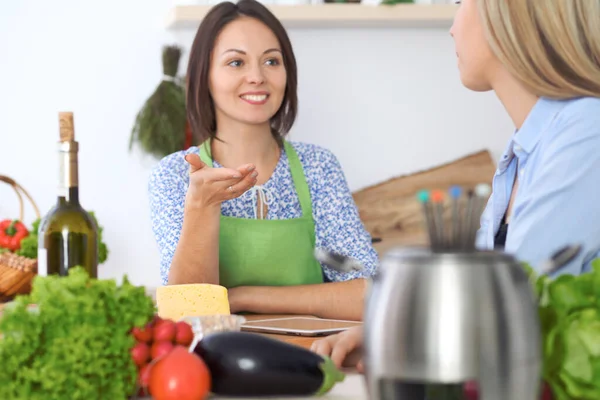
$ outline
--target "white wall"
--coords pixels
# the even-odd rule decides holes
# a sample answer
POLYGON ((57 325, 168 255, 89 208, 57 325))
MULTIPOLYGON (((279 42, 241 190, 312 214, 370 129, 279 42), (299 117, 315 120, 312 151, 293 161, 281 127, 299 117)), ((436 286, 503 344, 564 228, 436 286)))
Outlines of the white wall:
MULTIPOLYGON (((163 21, 171 2, 158 0, 105 0, 91 3, 73 0, 0 2, 0 173, 13 177, 30 192, 44 213, 53 205, 57 178, 57 111, 74 110, 76 134, 81 146, 80 157, 81 200, 86 209, 94 210, 105 229, 105 239, 111 251, 108 262, 101 266, 101 277, 120 277, 125 273, 137 284, 158 285, 158 253, 151 233, 146 192, 148 173, 156 161, 136 152, 128 153, 129 134, 135 114, 161 78, 161 46, 176 41, 188 49, 194 32, 173 33, 164 30, 163 21)), ((447 30, 358 29, 354 30, 298 30, 290 30, 299 65, 300 114, 291 138, 320 144, 334 150, 344 167, 353 190, 399 175, 421 170, 487 147, 497 158, 512 131, 511 124, 493 94, 472 93, 463 88, 458 79, 453 44, 447 30)), ((0 186, 0 218, 18 216, 17 200, 8 187, 0 186)), ((33 219, 32 208, 27 208, 27 222, 33 219)), ((179 71, 184 74, 186 56, 179 71)))

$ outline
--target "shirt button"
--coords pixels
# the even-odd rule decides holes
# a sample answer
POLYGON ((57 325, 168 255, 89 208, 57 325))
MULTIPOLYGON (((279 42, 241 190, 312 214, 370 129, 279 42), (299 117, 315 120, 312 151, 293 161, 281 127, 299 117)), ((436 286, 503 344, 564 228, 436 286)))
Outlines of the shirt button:
POLYGON ((515 145, 514 148, 514 150, 519 151, 523 150, 522 149, 522 147, 518 145, 515 145))

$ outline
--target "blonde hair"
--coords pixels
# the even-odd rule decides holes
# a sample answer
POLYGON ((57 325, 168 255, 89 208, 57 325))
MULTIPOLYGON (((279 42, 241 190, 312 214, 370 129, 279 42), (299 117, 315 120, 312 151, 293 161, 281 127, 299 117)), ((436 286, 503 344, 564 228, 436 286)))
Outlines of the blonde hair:
POLYGON ((585 96, 600 97, 600 0, 477 0, 482 21, 491 48, 502 64, 535 95, 558 99, 564 99, 585 96))

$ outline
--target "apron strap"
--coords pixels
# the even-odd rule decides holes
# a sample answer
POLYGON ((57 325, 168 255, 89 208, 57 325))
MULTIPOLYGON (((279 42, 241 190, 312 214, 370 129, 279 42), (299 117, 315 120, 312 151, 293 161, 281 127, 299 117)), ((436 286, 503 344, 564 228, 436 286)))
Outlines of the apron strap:
POLYGON ((199 147, 199 155, 201 159, 207 166, 211 167, 213 166, 213 162, 211 154, 210 145, 210 140, 205 140, 199 147))
POLYGON ((302 211, 304 217, 312 218, 312 206, 310 193, 303 169, 302 165, 296 152, 292 145, 288 141, 284 141, 284 146, 289 162, 291 173, 299 199, 302 211))
MULTIPOLYGON (((292 145, 288 141, 284 141, 284 149, 288 158, 292 177, 299 199, 303 216, 312 218, 312 205, 310 193, 303 169, 302 165, 296 152, 292 145)), ((199 147, 199 154, 202 161, 206 164, 211 167, 213 162, 210 149, 210 140, 205 140, 199 147)))

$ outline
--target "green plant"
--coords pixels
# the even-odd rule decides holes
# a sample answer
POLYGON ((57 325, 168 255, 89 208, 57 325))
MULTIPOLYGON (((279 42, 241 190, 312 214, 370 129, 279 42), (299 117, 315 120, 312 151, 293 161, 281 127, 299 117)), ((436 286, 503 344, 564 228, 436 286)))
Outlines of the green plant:
POLYGON ((144 151, 156 157, 162 157, 184 148, 186 135, 185 129, 187 120, 186 111, 185 91, 184 86, 177 77, 178 66, 181 55, 181 50, 177 45, 163 47, 162 60, 164 77, 150 97, 146 101, 137 115, 131 133, 129 148, 131 150, 136 141, 144 151))

